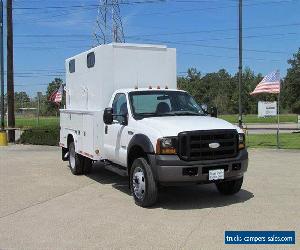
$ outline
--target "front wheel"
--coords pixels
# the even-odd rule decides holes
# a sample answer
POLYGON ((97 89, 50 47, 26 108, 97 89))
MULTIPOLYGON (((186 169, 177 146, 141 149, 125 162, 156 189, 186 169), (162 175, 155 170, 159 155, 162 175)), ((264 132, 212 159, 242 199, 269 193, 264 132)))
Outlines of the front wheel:
POLYGON ((216 183, 216 186, 219 192, 225 195, 231 195, 236 193, 239 192, 242 186, 243 182, 243 177, 240 178, 235 180, 230 181, 226 181, 218 183, 216 183))
POLYGON ((133 162, 130 173, 130 184, 131 192, 135 201, 135 202, 138 206, 145 207, 149 207, 155 204, 157 200, 158 196, 157 185, 154 178, 151 167, 150 166, 147 161, 143 158, 138 158, 133 162))

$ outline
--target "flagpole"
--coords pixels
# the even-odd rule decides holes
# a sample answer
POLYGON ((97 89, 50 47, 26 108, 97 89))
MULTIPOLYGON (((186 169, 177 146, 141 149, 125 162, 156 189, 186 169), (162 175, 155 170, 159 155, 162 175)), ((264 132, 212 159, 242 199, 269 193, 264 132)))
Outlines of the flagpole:
POLYGON ((280 103, 279 105, 280 99, 280 93, 278 93, 278 101, 277 106, 278 104, 277 111, 277 149, 278 149, 280 148, 279 143, 279 132, 280 128, 279 127, 280 120, 279 116, 280 118, 280 113, 279 108, 280 110, 280 103))
POLYGON ((279 125, 280 121, 280 98, 281 86, 280 77, 279 79, 279 90, 277 104, 277 149, 281 148, 280 147, 279 142, 280 144, 279 139, 279 135, 280 129, 279 125))

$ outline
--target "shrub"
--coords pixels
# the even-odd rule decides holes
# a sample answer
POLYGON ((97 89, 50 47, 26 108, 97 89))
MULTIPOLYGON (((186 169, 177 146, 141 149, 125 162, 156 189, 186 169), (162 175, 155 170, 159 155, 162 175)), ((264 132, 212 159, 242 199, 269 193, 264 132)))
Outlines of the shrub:
POLYGON ((300 114, 300 100, 296 102, 292 105, 292 112, 298 114, 300 114))
POLYGON ((29 129, 24 131, 21 136, 20 139, 20 143, 27 144, 42 145, 57 146, 59 142, 59 127, 57 126, 50 126, 48 127, 38 127, 29 129))

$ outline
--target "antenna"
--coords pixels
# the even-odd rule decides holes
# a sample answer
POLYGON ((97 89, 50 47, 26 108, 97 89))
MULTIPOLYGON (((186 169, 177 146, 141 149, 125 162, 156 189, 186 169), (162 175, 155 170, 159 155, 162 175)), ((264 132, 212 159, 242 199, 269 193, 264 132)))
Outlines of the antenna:
POLYGON ((97 45, 104 44, 112 42, 123 43, 125 42, 122 20, 120 11, 119 0, 99 0, 98 12, 96 22, 96 28, 94 34, 94 38, 96 39, 97 45))

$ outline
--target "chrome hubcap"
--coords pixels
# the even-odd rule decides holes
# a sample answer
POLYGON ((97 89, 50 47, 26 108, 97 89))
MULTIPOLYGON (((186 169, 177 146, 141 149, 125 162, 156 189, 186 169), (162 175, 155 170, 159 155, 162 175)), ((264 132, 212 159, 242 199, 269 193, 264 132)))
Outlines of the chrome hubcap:
POLYGON ((139 199, 143 199, 143 198, 145 194, 145 179, 143 170, 139 167, 138 167, 134 170, 133 177, 133 189, 135 196, 139 199))

